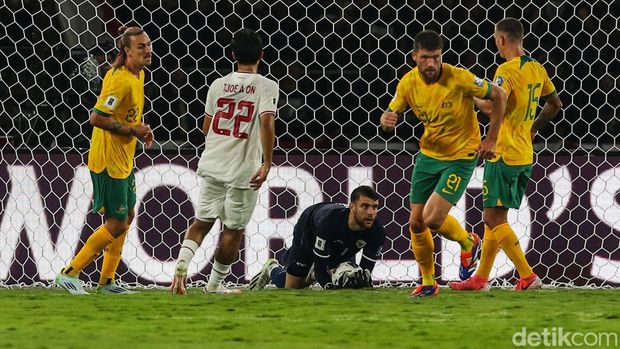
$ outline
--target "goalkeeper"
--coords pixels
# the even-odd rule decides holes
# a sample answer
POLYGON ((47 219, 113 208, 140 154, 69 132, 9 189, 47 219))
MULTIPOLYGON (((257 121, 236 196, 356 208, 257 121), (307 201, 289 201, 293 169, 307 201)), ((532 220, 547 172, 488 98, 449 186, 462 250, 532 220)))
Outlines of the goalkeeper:
POLYGON ((314 266, 314 278, 324 288, 360 288, 372 286, 371 274, 377 259, 380 255, 385 238, 384 226, 377 220, 378 202, 378 194, 369 186, 360 186, 351 193, 349 207, 336 203, 321 203, 313 205, 304 210, 294 228, 293 243, 285 255, 285 265, 281 267, 275 259, 268 259, 260 273, 253 277, 250 283, 250 290, 260 290, 271 282, 280 288, 302 289, 312 284, 311 267, 314 266), (332 276, 339 265, 346 262, 351 263, 361 249, 363 253, 359 266, 349 267, 332 280, 332 276))

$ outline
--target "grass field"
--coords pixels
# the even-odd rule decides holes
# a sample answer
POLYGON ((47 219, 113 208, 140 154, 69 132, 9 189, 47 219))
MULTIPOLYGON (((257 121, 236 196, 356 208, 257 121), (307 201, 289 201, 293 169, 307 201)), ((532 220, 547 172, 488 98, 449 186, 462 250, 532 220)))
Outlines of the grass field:
POLYGON ((188 296, 174 297, 161 290, 147 290, 135 295, 113 296, 92 295, 79 297, 69 295, 57 289, 0 289, 0 348, 245 348, 513 348, 512 335, 526 326, 528 332, 562 327, 566 331, 593 332, 620 332, 620 290, 547 290, 520 293, 503 290, 494 290, 488 293, 458 293, 442 288, 439 297, 419 300, 408 299, 408 289, 390 289, 331 291, 307 290, 294 291, 270 289, 258 292, 246 291, 238 296, 203 295, 200 289, 190 289, 188 296))

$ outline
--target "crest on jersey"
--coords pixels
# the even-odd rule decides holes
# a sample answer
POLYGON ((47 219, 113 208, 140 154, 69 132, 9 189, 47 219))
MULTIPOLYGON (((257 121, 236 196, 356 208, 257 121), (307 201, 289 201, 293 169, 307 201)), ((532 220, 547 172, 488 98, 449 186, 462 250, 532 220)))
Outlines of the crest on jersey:
POLYGON ((366 245, 366 242, 363 240, 357 240, 356 242, 356 246, 359 250, 360 249, 366 245))
POLYGON ((504 82, 504 78, 501 76, 497 76, 495 80, 495 84, 501 87, 502 87, 502 86, 504 82))
POLYGON ((316 249, 322 251, 324 251, 326 242, 326 240, 319 237, 316 238, 315 247, 316 249))
POLYGON ((483 80, 477 77, 475 77, 474 84, 480 87, 484 86, 483 85, 483 80))
POLYGON ((106 98, 104 102, 104 106, 111 110, 114 110, 118 99, 114 96, 111 95, 107 97, 106 98))

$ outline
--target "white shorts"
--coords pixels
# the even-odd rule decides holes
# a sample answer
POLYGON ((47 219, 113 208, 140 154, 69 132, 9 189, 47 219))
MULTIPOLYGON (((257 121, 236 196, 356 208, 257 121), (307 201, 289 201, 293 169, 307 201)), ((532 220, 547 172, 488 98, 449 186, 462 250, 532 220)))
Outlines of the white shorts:
POLYGON ((219 218, 224 226, 230 229, 237 230, 243 230, 251 218, 257 202, 258 194, 258 190, 234 188, 209 176, 204 176, 202 179, 196 214, 197 219, 204 222, 211 222, 219 218))

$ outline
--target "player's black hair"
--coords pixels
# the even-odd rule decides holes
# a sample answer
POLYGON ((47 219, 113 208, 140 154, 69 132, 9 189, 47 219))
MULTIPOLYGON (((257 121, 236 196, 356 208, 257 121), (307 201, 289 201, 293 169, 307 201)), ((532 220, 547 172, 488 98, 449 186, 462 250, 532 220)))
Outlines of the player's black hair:
POLYGON ((363 185, 365 186, 360 186, 353 190, 350 196, 350 202, 356 202, 359 198, 363 196, 371 199, 372 200, 376 200, 380 199, 377 193, 372 187, 363 185))
POLYGON ((118 33, 120 36, 117 47, 119 50, 113 65, 116 68, 120 68, 125 64, 126 56, 125 47, 131 47, 131 36, 139 35, 145 32, 142 28, 134 26, 130 27, 124 26, 118 27, 118 33))
POLYGON ((414 41, 414 50, 422 49, 432 51, 439 49, 443 49, 443 42, 440 35, 436 32, 432 30, 425 30, 420 32, 415 36, 414 41))
POLYGON ((523 26, 520 21, 515 18, 511 17, 507 17, 496 24, 496 31, 500 32, 505 33, 510 41, 522 41, 524 34, 524 30, 523 26))
POLYGON ((254 64, 258 62, 262 53, 263 45, 261 38, 257 33, 249 29, 242 29, 235 33, 233 38, 230 44, 231 48, 235 55, 236 59, 239 64, 254 64))

